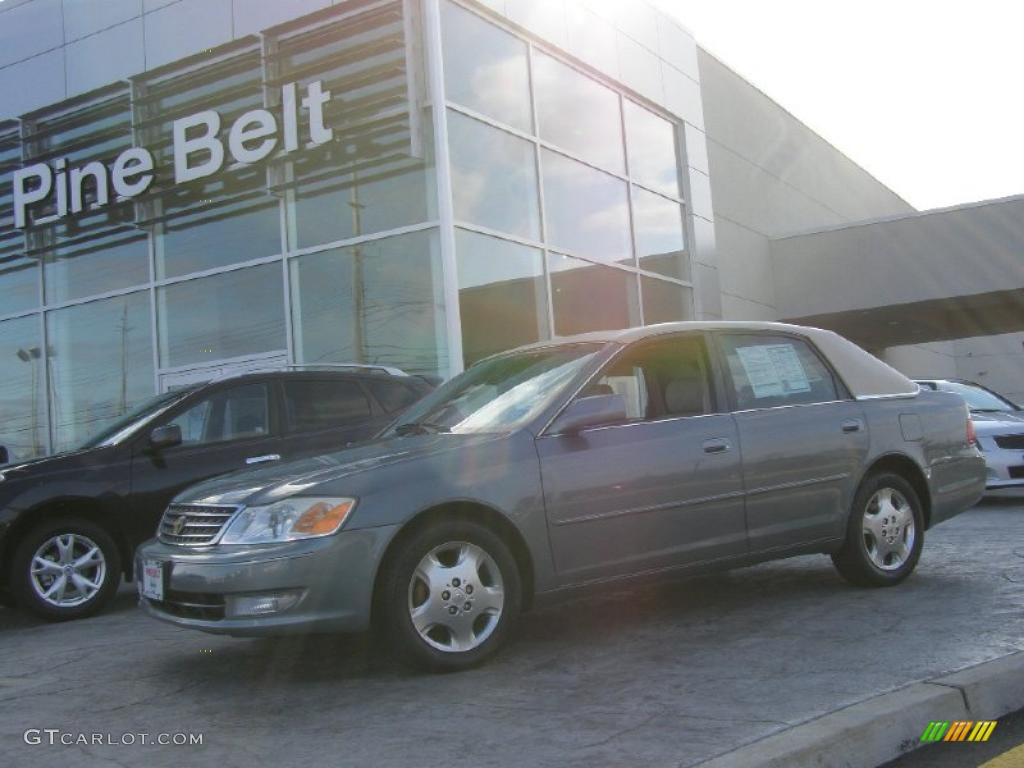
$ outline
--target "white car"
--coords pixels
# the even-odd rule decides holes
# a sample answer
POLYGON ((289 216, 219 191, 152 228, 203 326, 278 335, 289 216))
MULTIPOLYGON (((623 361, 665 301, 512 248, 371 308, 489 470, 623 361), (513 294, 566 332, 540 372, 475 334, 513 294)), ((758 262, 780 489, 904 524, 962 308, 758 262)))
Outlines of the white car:
POLYGON ((986 490, 996 490, 1008 488, 1024 488, 1024 410, 1017 404, 974 382, 954 379, 917 380, 918 385, 929 389, 957 393, 967 402, 975 427, 979 448, 983 451, 987 469, 986 490))

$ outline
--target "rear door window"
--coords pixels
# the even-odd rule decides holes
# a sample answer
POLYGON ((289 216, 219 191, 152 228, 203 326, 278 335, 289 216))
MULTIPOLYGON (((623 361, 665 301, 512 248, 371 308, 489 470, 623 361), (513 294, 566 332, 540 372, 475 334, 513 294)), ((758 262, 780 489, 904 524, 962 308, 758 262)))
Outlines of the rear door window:
POLYGON ((384 410, 391 414, 405 409, 419 398, 418 394, 409 387, 401 383, 388 381, 375 381, 368 384, 370 391, 384 410))
POLYGON ((372 409, 363 388, 355 381, 339 379, 335 380, 293 380, 284 382, 285 412, 290 432, 312 431, 348 425, 370 418, 372 409))
POLYGON ((786 336, 723 334, 721 338, 723 351, 728 366, 737 410, 742 410, 835 401, 839 399, 838 389, 831 371, 806 341, 786 336))

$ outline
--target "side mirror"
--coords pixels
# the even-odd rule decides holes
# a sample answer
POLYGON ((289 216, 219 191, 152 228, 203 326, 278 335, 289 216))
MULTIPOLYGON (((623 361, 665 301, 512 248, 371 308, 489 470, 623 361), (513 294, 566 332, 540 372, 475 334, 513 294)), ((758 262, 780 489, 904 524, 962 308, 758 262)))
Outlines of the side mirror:
POLYGON ((8 449, 4 446, 0 446, 0 465, 4 465, 10 462, 9 452, 8 449))
POLYGON ((174 424, 170 424, 155 428, 150 432, 149 441, 151 447, 155 449, 162 449, 174 447, 182 443, 182 435, 180 426, 174 424))
POLYGON ((554 434, 575 434, 587 428, 609 425, 627 420, 626 400, 621 394, 603 394, 580 398, 571 403, 556 420, 549 431, 554 434))

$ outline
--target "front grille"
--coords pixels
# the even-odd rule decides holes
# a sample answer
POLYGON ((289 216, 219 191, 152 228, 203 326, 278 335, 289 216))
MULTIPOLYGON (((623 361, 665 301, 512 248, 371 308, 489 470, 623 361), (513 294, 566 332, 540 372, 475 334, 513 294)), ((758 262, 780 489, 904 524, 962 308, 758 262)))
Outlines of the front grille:
POLYGON ((1008 468, 1009 477, 1012 479, 1024 479, 1024 466, 1012 466, 1008 468))
POLYGON ((1009 435, 995 436, 994 440, 999 447, 1003 449, 1013 449, 1024 450, 1024 433, 1014 434, 1009 435))
POLYGON ((239 508, 234 506, 172 504, 166 510, 161 520, 158 531, 158 538, 165 543, 186 546, 201 546, 213 543, 225 525, 239 508))

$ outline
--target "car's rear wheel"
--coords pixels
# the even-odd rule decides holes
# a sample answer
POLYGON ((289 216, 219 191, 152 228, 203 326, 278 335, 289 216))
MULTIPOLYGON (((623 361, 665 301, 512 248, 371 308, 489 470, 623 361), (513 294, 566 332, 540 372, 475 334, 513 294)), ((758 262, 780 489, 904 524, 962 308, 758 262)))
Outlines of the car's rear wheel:
POLYGON ((401 543, 383 571, 380 596, 381 628, 400 658, 417 666, 437 670, 459 670, 478 664, 497 650, 505 640, 520 611, 521 599, 521 581, 514 558, 505 543, 492 530, 475 522, 458 519, 431 523, 401 543))
POLYGON ((842 549, 831 557, 837 569, 847 581, 859 586, 878 587, 895 585, 907 578, 917 565, 923 545, 924 523, 921 503, 913 487, 901 476, 888 473, 880 473, 868 476, 858 490, 849 519, 846 539, 842 549))
POLYGON ((58 621, 82 618, 100 612, 110 601, 116 592, 120 579, 120 559, 116 544, 107 531, 92 522, 76 519, 62 519, 46 523, 30 531, 18 544, 12 562, 11 587, 14 598, 19 606, 47 620, 58 621))

